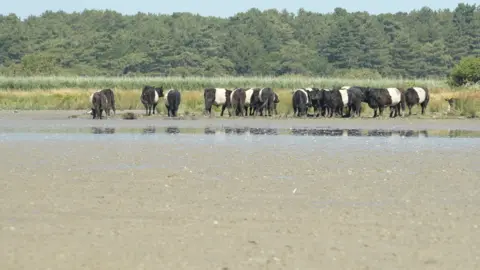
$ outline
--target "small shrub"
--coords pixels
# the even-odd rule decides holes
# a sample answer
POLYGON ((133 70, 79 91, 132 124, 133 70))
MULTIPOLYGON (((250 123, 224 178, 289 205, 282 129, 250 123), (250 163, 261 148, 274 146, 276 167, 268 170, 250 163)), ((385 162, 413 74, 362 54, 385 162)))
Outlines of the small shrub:
POLYGON ((480 58, 476 57, 468 57, 463 59, 453 68, 449 78, 449 84, 453 86, 461 86, 469 84, 475 84, 480 82, 480 58))

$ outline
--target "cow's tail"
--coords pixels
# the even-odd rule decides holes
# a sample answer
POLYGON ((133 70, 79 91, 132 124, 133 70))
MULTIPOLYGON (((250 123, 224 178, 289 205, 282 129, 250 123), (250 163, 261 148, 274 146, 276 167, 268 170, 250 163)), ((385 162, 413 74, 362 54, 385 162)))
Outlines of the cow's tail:
POLYGON ((402 90, 401 94, 400 107, 402 111, 405 111, 406 105, 406 99, 405 94, 402 90))
POLYGON ((111 104, 110 104, 112 109, 114 113, 115 116, 116 114, 115 99, 115 97, 113 93, 112 92, 111 99, 111 104))
POLYGON ((175 97, 174 104, 173 104, 175 112, 177 112, 178 111, 181 100, 181 97, 180 92, 176 92, 175 95, 175 97))

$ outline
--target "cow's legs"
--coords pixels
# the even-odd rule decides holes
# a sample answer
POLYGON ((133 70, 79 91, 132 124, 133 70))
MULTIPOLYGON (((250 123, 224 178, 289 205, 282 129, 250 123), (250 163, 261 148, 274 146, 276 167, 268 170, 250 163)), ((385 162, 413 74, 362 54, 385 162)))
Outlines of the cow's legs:
POLYGON ((224 111, 226 107, 225 105, 226 104, 222 105, 220 116, 223 117, 224 111))

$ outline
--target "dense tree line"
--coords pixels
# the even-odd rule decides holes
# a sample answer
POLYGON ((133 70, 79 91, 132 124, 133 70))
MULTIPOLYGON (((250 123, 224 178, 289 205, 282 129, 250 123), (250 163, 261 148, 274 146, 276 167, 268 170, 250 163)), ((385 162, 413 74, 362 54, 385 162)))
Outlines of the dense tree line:
POLYGON ((228 18, 207 17, 186 13, 175 13, 171 15, 159 15, 140 13, 133 15, 125 15, 112 11, 85 10, 79 13, 49 12, 22 20, 13 14, 0 16, 0 73, 7 75, 133 75, 138 74, 161 75, 198 75, 202 76, 223 75, 274 75, 297 74, 323 76, 347 76, 372 77, 376 76, 403 77, 420 77, 445 76, 460 59, 467 56, 480 56, 480 6, 460 4, 453 10, 433 10, 427 7, 407 13, 371 15, 365 12, 348 13, 345 9, 339 8, 328 14, 314 13, 301 9, 295 14, 284 11, 251 9, 228 18))

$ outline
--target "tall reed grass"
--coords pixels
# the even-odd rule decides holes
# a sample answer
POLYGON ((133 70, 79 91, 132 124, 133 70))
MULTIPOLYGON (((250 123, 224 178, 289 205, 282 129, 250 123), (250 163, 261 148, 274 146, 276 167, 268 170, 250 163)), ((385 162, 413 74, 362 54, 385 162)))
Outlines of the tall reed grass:
POLYGON ((446 81, 421 79, 414 80, 394 79, 387 78, 381 79, 350 79, 319 77, 287 76, 277 77, 165 77, 59 77, 54 76, 48 77, 0 77, 0 89, 7 90, 40 90, 63 89, 101 89, 105 88, 124 89, 140 89, 145 85, 163 86, 165 88, 174 88, 185 91, 201 89, 207 87, 225 87, 229 88, 244 87, 270 87, 276 89, 289 89, 301 87, 317 87, 322 88, 349 85, 380 87, 395 87, 422 86, 430 88, 445 89, 449 89, 446 81))

